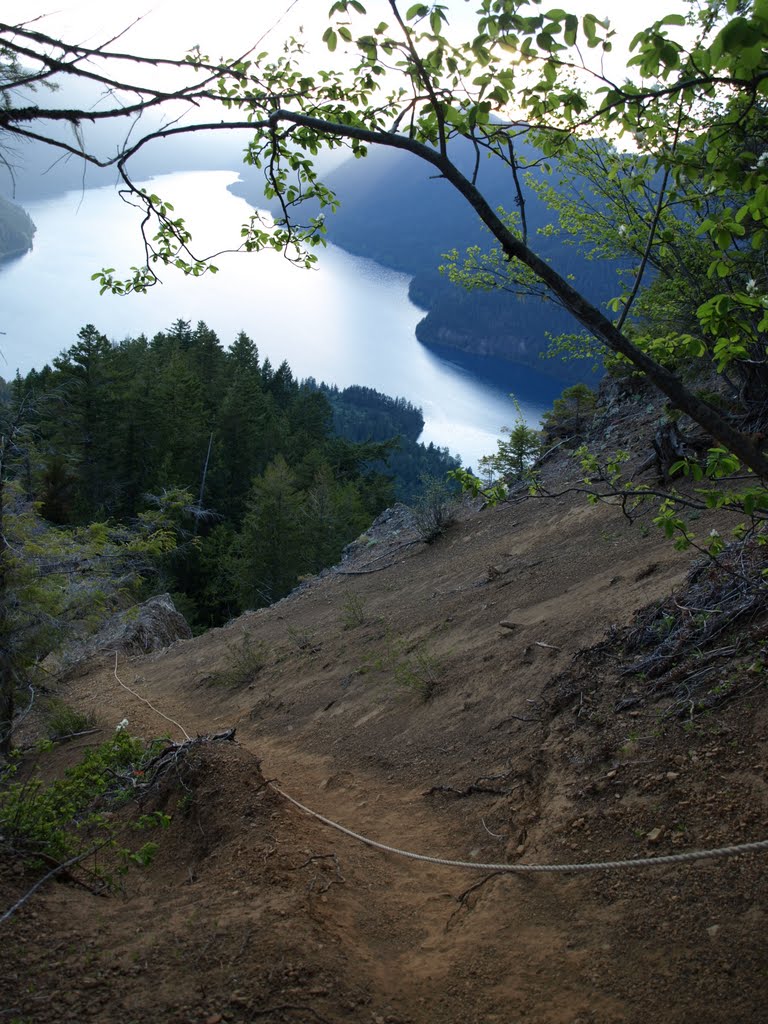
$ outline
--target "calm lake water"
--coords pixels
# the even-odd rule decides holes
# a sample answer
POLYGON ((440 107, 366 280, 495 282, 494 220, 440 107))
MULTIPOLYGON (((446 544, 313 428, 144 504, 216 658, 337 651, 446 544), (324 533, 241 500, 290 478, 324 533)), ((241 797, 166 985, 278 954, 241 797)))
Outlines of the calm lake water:
MULTIPOLYGON (((0 373, 7 377, 41 366, 75 342, 79 329, 90 322, 114 341, 167 329, 177 319, 206 322, 228 346, 242 329, 257 343, 261 354, 276 365, 286 358, 295 374, 345 386, 358 383, 407 400, 423 408, 426 424, 421 440, 448 447, 469 465, 494 449, 499 428, 515 419, 509 393, 514 392, 528 421, 534 424, 564 386, 542 374, 501 361, 448 353, 445 359, 420 345, 413 332, 423 313, 408 300, 408 277, 330 246, 320 252, 318 270, 297 270, 275 252, 218 256, 219 273, 192 280, 173 270, 163 270, 163 283, 144 296, 100 296, 89 275, 107 265, 125 273, 142 260, 138 211, 122 202, 113 189, 99 188, 25 204, 37 227, 33 252, 0 268, 0 348, 3 358, 0 373)), ((225 190, 237 174, 217 171, 168 174, 152 180, 151 190, 171 202, 193 231, 196 255, 214 253, 239 239, 239 226, 249 217, 249 205, 225 190)))

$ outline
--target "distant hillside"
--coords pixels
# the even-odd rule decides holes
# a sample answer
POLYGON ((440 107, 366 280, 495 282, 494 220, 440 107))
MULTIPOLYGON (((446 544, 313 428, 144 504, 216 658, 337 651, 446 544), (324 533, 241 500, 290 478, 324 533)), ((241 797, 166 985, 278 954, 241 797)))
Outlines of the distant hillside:
MULTIPOLYGON (((0 195, 22 201, 52 197, 69 191, 118 185, 121 180, 115 166, 100 167, 63 152, 54 146, 30 140, 16 139, 8 164, 0 167, 0 195)), ((215 140, 192 137, 170 138, 144 148, 129 161, 129 168, 135 182, 156 175, 177 171, 227 169, 237 167, 242 157, 242 138, 236 133, 219 133, 215 140)), ((61 80, 51 79, 56 89, 14 93, 14 102, 20 105, 39 105, 47 108, 96 109, 107 102, 100 86, 86 79, 78 80, 66 75, 61 80)), ((82 124, 80 128, 85 149, 106 159, 115 156, 125 142, 130 126, 119 118, 82 124)), ((69 126, 50 129, 50 136, 71 143, 69 126)), ((149 114, 142 122, 145 132, 160 128, 161 118, 149 114)))
POLYGON ((28 214, 20 207, 15 204, 0 198, 0 261, 20 256, 32 248, 35 226, 28 214))
MULTIPOLYGON (((425 444, 418 441, 425 424, 422 410, 401 397, 393 398, 368 387, 352 386, 342 389, 334 385, 321 384, 317 386, 329 402, 333 411, 333 430, 341 437, 354 443, 385 442, 392 438, 397 438, 397 446, 387 454, 386 460, 373 462, 369 468, 392 476, 396 501, 411 504, 418 501, 424 490, 425 478, 444 479, 446 473, 462 464, 459 458, 450 454, 447 448, 436 447, 433 443, 425 444)), ((314 380, 304 381, 305 386, 316 386, 314 380)))
MULTIPOLYGON (((328 220, 328 239, 346 250, 414 275, 410 291, 412 300, 428 312, 417 328, 418 339, 426 344, 439 344, 478 354, 498 356, 542 369, 540 354, 547 346, 546 332, 559 333, 576 330, 576 323, 565 311, 537 299, 522 300, 506 292, 467 293, 438 272, 443 253, 473 245, 489 246, 490 239, 473 210, 448 184, 431 176, 429 169, 408 154, 376 149, 364 160, 349 160, 326 177, 342 201, 340 211, 328 220)), ((535 248, 597 303, 602 303, 616 293, 616 263, 584 261, 577 247, 566 245, 556 237, 539 237, 535 248)), ((515 193, 510 170, 494 160, 482 164, 480 182, 491 203, 512 211, 515 206, 515 193)), ((526 189, 526 210, 530 235, 553 220, 554 215, 535 194, 526 189)), ((258 173, 243 168, 240 181, 230 189, 255 204, 264 205, 258 173)), ((457 144, 454 156, 460 168, 470 174, 474 156, 468 145, 457 144)), ((572 380, 580 374, 575 367, 551 364, 548 368, 572 380)), ((521 156, 530 160, 537 155, 531 147, 519 147, 521 156)), ((538 168, 530 173, 544 175, 538 168)))
MULTIPOLYGON (((73 191, 119 185, 119 177, 114 167, 100 167, 84 163, 76 157, 61 159, 53 148, 40 143, 31 143, 19 147, 15 156, 12 176, 6 169, 0 168, 0 196, 17 199, 22 202, 49 198, 73 191)), ((241 145, 234 139, 225 140, 230 144, 205 147, 199 139, 187 139, 171 140, 162 146, 148 147, 131 160, 130 169, 134 181, 143 181, 161 174, 183 171, 206 170, 230 170, 238 167, 241 145)), ((119 146, 121 138, 114 130, 111 137, 103 129, 94 143, 94 148, 102 152, 112 152, 119 146)))

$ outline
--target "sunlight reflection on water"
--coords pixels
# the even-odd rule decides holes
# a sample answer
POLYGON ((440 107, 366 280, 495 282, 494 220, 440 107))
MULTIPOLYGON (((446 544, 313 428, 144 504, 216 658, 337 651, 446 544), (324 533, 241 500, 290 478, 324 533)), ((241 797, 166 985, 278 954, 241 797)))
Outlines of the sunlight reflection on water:
MULTIPOLYGON (((319 251, 319 265, 311 271, 296 269, 275 252, 226 254, 215 259, 221 272, 194 280, 168 268, 162 272, 163 284, 143 296, 100 296, 89 275, 108 265, 123 273, 142 260, 138 211, 121 202, 113 189, 101 188, 26 204, 38 230, 32 252, 0 269, 0 325, 6 377, 41 366, 73 343, 80 328, 90 322, 114 340, 165 330, 177 319, 206 322, 228 346, 243 329, 275 365, 287 358, 295 375, 344 385, 363 384, 422 406, 427 421, 422 439, 460 453, 467 465, 494 448, 499 428, 515 417, 508 393, 514 391, 529 422, 535 422, 563 385, 537 374, 501 361, 482 360, 483 374, 494 382, 482 382, 471 369, 478 360, 451 354, 447 361, 417 342, 414 330, 423 313, 408 300, 408 277, 332 247, 319 251)), ((237 176, 234 172, 188 172, 161 176, 151 182, 151 190, 174 203, 178 215, 187 217, 199 255, 239 238, 239 228, 251 211, 246 203, 225 190, 237 176)))

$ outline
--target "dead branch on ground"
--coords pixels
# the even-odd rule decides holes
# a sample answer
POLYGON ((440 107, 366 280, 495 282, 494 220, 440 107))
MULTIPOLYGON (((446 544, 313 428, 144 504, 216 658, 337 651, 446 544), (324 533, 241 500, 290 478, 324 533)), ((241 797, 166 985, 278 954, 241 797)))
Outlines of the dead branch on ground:
POLYGON ((332 861, 335 869, 335 877, 330 877, 322 876, 322 873, 316 873, 313 877, 309 884, 308 889, 309 893, 316 892, 322 894, 328 891, 333 884, 338 883, 344 883, 345 879, 341 872, 337 855, 333 853, 321 855, 310 855, 305 862, 297 866, 296 871, 301 870, 316 862, 330 860, 332 861), (324 888, 315 888, 320 878, 326 883, 324 888))
POLYGON ((445 926, 445 930, 448 931, 454 926, 454 922, 458 915, 465 911, 470 911, 475 904, 469 902, 471 896, 476 893, 491 880, 504 874, 506 872, 496 871, 485 876, 465 889, 460 895, 456 897, 456 901, 459 905, 451 914, 445 926))

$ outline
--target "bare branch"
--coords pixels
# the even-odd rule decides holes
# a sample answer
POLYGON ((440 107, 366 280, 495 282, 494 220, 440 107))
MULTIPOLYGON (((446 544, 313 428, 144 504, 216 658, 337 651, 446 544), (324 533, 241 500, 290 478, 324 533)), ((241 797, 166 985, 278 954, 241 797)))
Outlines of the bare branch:
POLYGON ((36 882, 27 892, 0 916, 0 924, 4 923, 26 903, 39 889, 56 876, 67 871, 72 867, 96 853, 111 841, 111 839, 98 844, 83 852, 57 865, 36 882))

